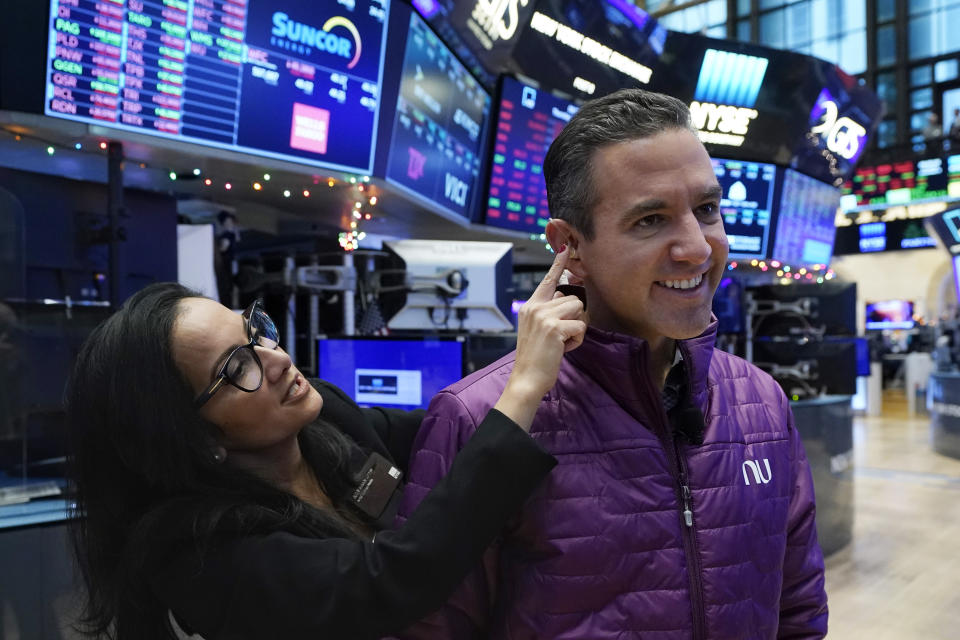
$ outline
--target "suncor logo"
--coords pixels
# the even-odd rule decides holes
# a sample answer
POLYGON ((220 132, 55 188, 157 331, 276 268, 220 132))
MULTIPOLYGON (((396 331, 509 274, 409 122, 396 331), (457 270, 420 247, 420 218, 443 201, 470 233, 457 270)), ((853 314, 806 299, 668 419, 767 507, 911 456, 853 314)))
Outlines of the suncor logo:
POLYGON ((346 68, 354 68, 359 60, 362 47, 360 35, 354 24, 345 17, 335 16, 330 18, 319 28, 292 20, 285 12, 276 11, 272 17, 271 44, 303 54, 309 54, 315 49, 350 60, 346 68), (337 27, 343 28, 351 35, 350 39, 330 31, 337 27))

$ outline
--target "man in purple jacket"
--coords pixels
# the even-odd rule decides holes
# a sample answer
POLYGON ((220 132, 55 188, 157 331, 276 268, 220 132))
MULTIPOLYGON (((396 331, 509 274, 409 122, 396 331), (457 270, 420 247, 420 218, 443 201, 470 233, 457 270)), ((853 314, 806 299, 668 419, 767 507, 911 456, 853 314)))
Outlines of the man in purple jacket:
MULTIPOLYGON (((481 566, 444 608, 409 631, 410 637, 463 639, 730 639, 821 638, 828 628, 822 554, 816 539, 811 473, 784 393, 768 375, 740 359, 714 348, 716 323, 711 314, 711 299, 724 271, 728 247, 719 206, 722 195, 709 157, 691 125, 686 105, 667 96, 630 88, 585 104, 554 141, 543 163, 552 218, 546 231, 553 248, 570 250, 569 269, 585 286, 591 325, 582 346, 565 356, 556 386, 543 400, 530 433, 560 462, 481 566)), ((514 362, 512 354, 444 390, 434 399, 415 445, 404 508, 407 514, 443 474, 505 385, 514 362)))

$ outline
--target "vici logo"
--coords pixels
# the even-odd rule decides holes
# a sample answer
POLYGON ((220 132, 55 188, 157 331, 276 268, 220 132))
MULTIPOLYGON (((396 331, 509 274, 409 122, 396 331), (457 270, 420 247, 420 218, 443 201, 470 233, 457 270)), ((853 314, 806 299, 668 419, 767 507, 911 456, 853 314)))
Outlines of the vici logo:
POLYGON ((768 484, 772 477, 772 473, 768 459, 764 458, 762 461, 764 464, 766 472, 765 476, 758 461, 750 460, 743 461, 742 470, 744 481, 747 486, 751 485, 750 478, 752 474, 755 484, 768 484), (748 469, 750 470, 751 474, 748 474, 748 469))
POLYGON ((445 175, 445 195, 447 198, 461 206, 465 206, 468 190, 468 184, 447 172, 445 175))

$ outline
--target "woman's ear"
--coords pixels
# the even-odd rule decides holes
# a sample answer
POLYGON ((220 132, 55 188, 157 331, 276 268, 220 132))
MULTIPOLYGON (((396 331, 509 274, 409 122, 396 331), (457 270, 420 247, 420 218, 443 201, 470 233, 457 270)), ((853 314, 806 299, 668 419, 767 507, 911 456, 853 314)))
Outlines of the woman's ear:
POLYGON ((565 220, 551 218, 548 222, 545 231, 548 241, 555 252, 559 252, 562 246, 570 253, 566 269, 582 282, 585 273, 579 252, 583 236, 565 220))

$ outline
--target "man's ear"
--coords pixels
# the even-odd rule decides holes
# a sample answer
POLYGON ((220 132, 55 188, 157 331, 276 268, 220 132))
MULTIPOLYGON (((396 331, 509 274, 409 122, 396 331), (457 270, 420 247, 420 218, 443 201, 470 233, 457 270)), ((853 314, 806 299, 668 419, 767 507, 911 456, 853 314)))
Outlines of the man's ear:
POLYGON ((548 221, 545 231, 548 241, 555 252, 559 252, 560 248, 565 245, 570 254, 566 269, 581 280, 585 277, 585 269, 580 257, 580 246, 583 240, 582 235, 565 220, 552 218, 548 221))

